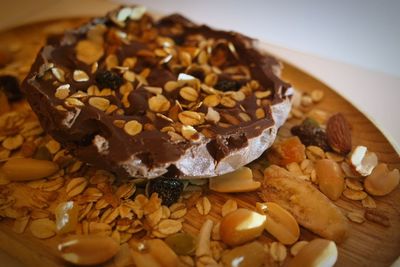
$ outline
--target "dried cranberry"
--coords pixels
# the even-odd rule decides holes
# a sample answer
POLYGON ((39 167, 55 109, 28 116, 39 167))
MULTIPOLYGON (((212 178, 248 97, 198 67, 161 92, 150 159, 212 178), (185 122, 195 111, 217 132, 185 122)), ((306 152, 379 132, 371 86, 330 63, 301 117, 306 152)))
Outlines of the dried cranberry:
POLYGON ((216 89, 222 91, 236 91, 240 89, 242 85, 240 82, 232 80, 219 80, 215 86, 213 87, 216 89))
POLYGON ((16 77, 9 75, 4 75, 0 76, 0 90, 2 90, 5 94, 6 95, 8 100, 12 102, 13 101, 17 101, 23 98, 22 92, 21 92, 18 80, 16 77))
POLYGON ((147 186, 147 193, 150 197, 152 193, 156 192, 161 199, 163 205, 169 206, 176 202, 179 198, 183 190, 183 184, 181 180, 174 178, 167 178, 162 176, 157 178, 150 180, 147 186))
POLYGON ((104 71, 98 71, 96 74, 95 80, 100 88, 109 88, 115 90, 117 90, 123 83, 123 79, 120 75, 116 73, 111 71, 106 70, 104 71))
POLYGON ((311 119, 305 119, 302 123, 301 125, 298 125, 291 128, 291 133, 296 136, 298 136, 303 144, 307 146, 311 145, 318 146, 324 150, 325 151, 330 151, 331 149, 329 145, 328 146, 327 137, 325 132, 318 124, 318 123, 311 119))

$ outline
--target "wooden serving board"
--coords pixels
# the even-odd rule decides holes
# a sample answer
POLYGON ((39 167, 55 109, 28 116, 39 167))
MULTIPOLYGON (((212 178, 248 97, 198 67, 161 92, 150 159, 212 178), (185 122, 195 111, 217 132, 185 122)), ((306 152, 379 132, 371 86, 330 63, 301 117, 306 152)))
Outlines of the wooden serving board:
MULTIPOLYGON (((345 242, 339 245, 339 257, 336 266, 390 266, 400 254, 400 187, 386 197, 376 197, 377 209, 386 214, 390 219, 391 227, 387 228, 377 224, 367 221, 362 224, 351 223, 351 229, 349 237, 345 242)), ((311 76, 288 64, 284 64, 283 79, 289 82, 296 88, 302 91, 309 92, 315 89, 323 90, 325 94, 324 100, 315 107, 330 113, 342 112, 352 126, 353 144, 363 145, 377 154, 379 161, 387 163, 390 168, 400 168, 400 159, 393 147, 375 125, 353 106, 333 90, 311 76)), ((33 237, 27 229, 24 234, 16 234, 11 230, 12 224, 10 220, 1 220, 0 225, 0 248, 19 260, 26 266, 65 266, 65 262, 60 259, 56 249, 57 239, 40 240, 33 237)), ((68 28, 74 27, 82 23, 83 19, 72 19, 74 20, 53 21, 20 27, 0 34, 1 46, 6 46, 16 50, 15 55, 16 59, 24 59, 24 64, 18 67, 21 78, 25 75, 38 50, 43 43, 45 35, 51 33, 59 33, 68 28)), ((193 234, 197 234, 203 222, 208 218, 218 222, 221 218, 221 206, 229 197, 237 200, 239 207, 254 207, 255 202, 260 201, 256 192, 236 194, 223 194, 211 192, 206 193, 212 204, 211 212, 206 216, 200 216, 195 208, 189 209, 184 226, 184 230, 193 234)), ((343 197, 335 203, 345 211, 364 209, 359 201, 350 201, 343 197)), ((279 135, 288 137, 290 127, 293 122, 288 122, 281 128, 279 135)), ((302 239, 309 240, 317 236, 302 228, 302 239)), ((261 240, 274 240, 266 232, 261 240)), ((113 266, 112 262, 107 266, 113 266)))

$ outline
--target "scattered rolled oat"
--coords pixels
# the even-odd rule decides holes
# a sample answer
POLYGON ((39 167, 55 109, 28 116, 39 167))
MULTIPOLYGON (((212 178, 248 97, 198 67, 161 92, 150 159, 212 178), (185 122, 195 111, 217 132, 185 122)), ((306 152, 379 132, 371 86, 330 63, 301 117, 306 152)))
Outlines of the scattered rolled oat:
POLYGON ((201 215, 206 215, 210 212, 211 208, 211 204, 208 198, 207 197, 203 197, 199 199, 196 204, 196 207, 198 211, 201 215))

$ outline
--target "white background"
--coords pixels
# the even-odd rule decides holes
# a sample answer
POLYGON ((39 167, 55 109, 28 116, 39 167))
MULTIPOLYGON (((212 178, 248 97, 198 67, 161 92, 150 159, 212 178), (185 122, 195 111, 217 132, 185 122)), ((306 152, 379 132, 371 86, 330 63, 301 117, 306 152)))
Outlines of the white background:
MULTIPOLYGON (((124 1, 124 3, 140 3, 161 14, 180 12, 196 22, 204 23, 219 28, 238 31, 266 42, 265 48, 277 56, 294 64, 328 84, 353 103, 376 123, 395 145, 400 143, 400 121, 398 117, 400 112, 400 0, 354 0, 350 1, 340 0, 331 1, 323 0, 272 1, 268 0, 227 1, 207 0, 198 1, 180 0, 124 1)), ((105 0, 0 0, 0 30, 29 22, 54 18, 88 15, 101 15, 116 4, 105 0)), ((0 266, 17 266, 16 263, 6 262, 5 256, 0 251, 0 266)))

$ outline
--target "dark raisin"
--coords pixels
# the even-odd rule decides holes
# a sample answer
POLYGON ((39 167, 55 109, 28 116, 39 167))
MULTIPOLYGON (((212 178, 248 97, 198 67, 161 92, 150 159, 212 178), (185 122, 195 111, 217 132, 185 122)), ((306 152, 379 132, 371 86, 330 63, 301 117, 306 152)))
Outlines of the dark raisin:
POLYGON ((123 79, 120 75, 116 73, 111 71, 106 70, 104 71, 98 71, 96 74, 95 80, 100 88, 109 88, 113 90, 117 90, 123 83, 123 79))
POLYGON ((307 146, 311 145, 318 146, 324 150, 325 151, 330 151, 331 149, 329 145, 328 146, 327 137, 325 131, 321 128, 320 127, 317 122, 311 119, 305 119, 302 123, 301 125, 298 125, 291 128, 291 133, 296 136, 298 136, 303 144, 307 146))
POLYGON ((183 184, 181 180, 174 178, 167 178, 162 176, 157 178, 150 180, 147 186, 147 193, 150 197, 152 193, 156 192, 161 199, 163 205, 169 206, 176 202, 179 198, 183 190, 183 184))
POLYGON ((20 89, 19 83, 17 78, 11 75, 4 75, 0 76, 0 90, 2 90, 5 94, 6 95, 8 100, 12 102, 15 101, 21 100, 23 97, 22 93, 20 89))
POLYGON ((240 89, 242 85, 240 82, 232 80, 219 80, 215 86, 213 87, 216 89, 222 91, 236 91, 240 89))

